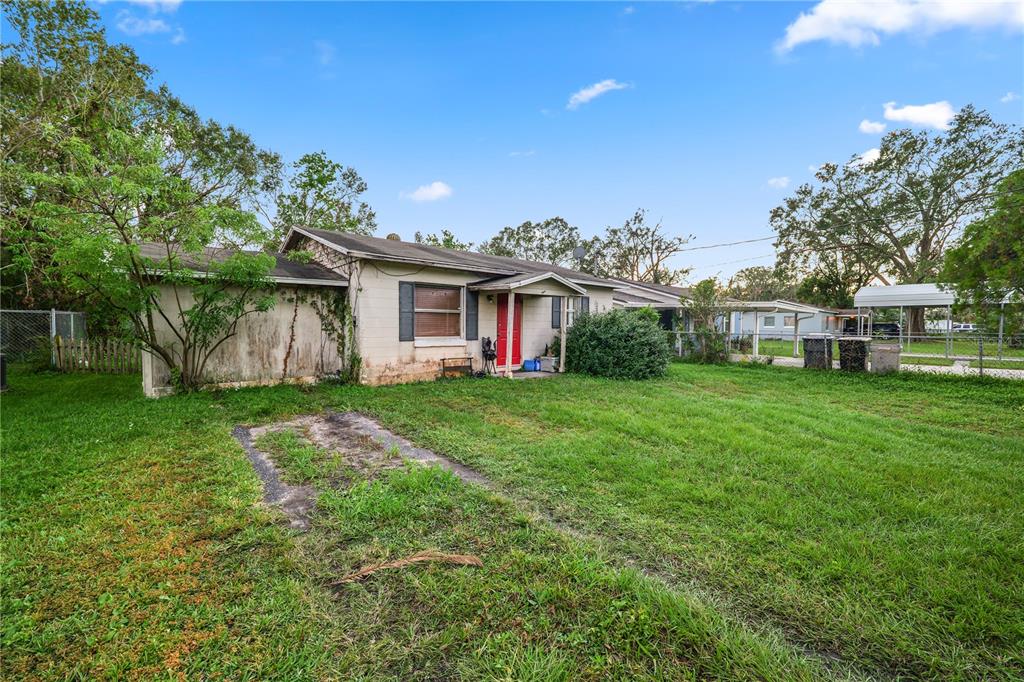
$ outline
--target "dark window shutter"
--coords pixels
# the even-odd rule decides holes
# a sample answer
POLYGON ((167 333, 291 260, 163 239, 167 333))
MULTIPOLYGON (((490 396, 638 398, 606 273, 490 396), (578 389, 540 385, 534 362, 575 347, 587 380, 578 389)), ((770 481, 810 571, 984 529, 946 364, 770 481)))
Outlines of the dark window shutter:
POLYGON ((478 340, 478 308, 479 292, 467 290, 466 295, 465 334, 466 340, 478 340))
POLYGON ((561 297, 552 297, 552 315, 551 326, 554 330, 560 328, 561 316, 561 297))
POLYGON ((585 313, 590 313, 590 296, 582 296, 581 299, 581 308, 580 312, 585 313))
POLYGON ((415 285, 411 282, 399 282, 399 341, 414 341, 414 328, 415 318, 414 307, 415 285))

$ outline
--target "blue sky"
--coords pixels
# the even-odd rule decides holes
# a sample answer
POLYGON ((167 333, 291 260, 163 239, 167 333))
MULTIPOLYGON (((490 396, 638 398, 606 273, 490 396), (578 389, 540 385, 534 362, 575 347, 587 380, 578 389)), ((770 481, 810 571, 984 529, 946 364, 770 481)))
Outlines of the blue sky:
MULTIPOLYGON (((812 178, 810 167, 878 147, 880 124, 935 129, 956 109, 970 102, 1006 122, 1024 123, 1024 4, 883 2, 870 6, 833 3, 661 3, 469 4, 214 3, 139 1, 95 4, 113 39, 131 44, 162 81, 204 115, 239 127, 289 160, 319 149, 359 171, 369 184, 367 199, 377 212, 381 233, 449 230, 477 243, 505 225, 562 215, 589 236, 645 207, 673 234, 694 234, 693 246, 770 236, 767 215, 795 186, 812 178)), ((772 262, 770 242, 681 254, 675 265, 695 267, 694 279, 772 262)))

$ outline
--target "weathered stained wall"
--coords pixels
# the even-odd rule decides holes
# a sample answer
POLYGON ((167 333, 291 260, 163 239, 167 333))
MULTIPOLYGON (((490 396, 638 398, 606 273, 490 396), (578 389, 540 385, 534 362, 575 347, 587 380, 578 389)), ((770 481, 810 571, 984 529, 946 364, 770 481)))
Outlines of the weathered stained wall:
MULTIPOLYGON (((276 304, 269 312, 249 314, 239 322, 237 333, 225 342, 209 357, 203 377, 206 382, 217 385, 240 385, 267 384, 285 381, 312 381, 319 377, 335 373, 341 368, 337 342, 323 332, 320 318, 311 302, 295 297, 298 290, 303 297, 344 295, 344 289, 333 287, 279 287, 276 292, 276 304)), ((143 361, 144 387, 147 396, 165 395, 170 389, 170 372, 161 359, 155 356, 147 356, 143 361)), ((167 323, 161 319, 157 322, 157 334, 167 345, 180 349, 180 343, 167 323)), ((161 289, 163 310, 169 314, 178 311, 171 288, 165 285, 161 289)), ((182 287, 179 292, 184 310, 191 307, 193 299, 189 290, 182 287)))

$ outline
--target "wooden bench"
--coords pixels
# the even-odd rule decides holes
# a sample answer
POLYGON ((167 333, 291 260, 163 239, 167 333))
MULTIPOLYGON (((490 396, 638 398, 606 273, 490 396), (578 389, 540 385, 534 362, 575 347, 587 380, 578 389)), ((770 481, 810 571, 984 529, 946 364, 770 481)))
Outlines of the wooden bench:
POLYGON ((441 361, 441 377, 446 378, 460 376, 468 376, 473 374, 473 361, 472 357, 466 356, 467 357, 443 358, 441 361))

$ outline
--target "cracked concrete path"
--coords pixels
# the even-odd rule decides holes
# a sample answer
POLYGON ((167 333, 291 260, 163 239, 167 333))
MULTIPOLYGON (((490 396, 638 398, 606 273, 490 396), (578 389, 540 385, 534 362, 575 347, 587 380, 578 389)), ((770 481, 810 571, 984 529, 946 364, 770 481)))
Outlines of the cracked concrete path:
POLYGON ((266 454, 256 448, 253 444, 255 430, 242 426, 236 426, 232 433, 244 449, 254 469, 263 483, 264 501, 267 505, 279 507, 288 519, 290 527, 306 532, 310 526, 310 514, 315 504, 317 492, 312 486, 291 486, 282 481, 276 467, 266 454))
POLYGON ((348 466, 370 475, 383 469, 396 468, 405 460, 429 466, 435 465, 458 476, 461 480, 495 490, 495 486, 485 477, 467 466, 427 449, 418 447, 367 417, 355 412, 338 413, 329 411, 318 415, 304 415, 289 420, 256 427, 236 426, 232 434, 243 447, 254 469, 263 483, 264 501, 267 505, 279 507, 288 519, 291 527, 306 532, 310 527, 310 515, 315 505, 318 492, 314 486, 292 486, 283 481, 276 466, 269 456, 255 446, 254 442, 266 434, 291 429, 301 437, 328 453, 340 455, 348 466))
POLYGON ((352 432, 371 439, 388 450, 395 449, 403 459, 415 461, 428 466, 435 465, 454 474, 464 481, 481 485, 493 490, 494 486, 487 478, 474 470, 456 461, 427 449, 415 446, 411 442, 383 427, 374 420, 355 412, 336 413, 328 412, 326 416, 328 421, 352 432))

